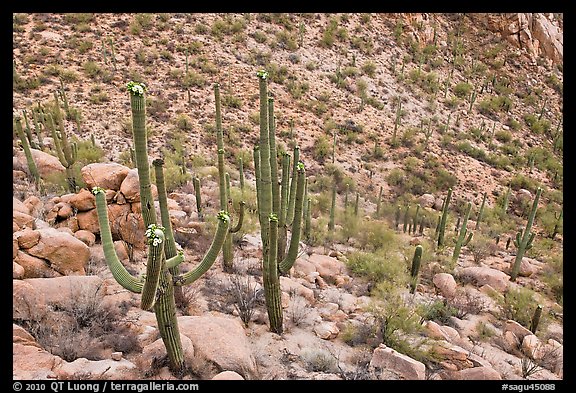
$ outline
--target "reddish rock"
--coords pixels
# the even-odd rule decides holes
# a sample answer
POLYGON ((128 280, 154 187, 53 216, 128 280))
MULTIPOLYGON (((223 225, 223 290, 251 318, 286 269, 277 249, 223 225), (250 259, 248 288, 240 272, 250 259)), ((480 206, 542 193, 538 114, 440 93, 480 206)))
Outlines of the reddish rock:
POLYGON ((88 211, 96 207, 95 200, 95 196, 88 190, 83 188, 78 193, 71 197, 69 201, 70 205, 77 209, 80 212, 88 211))
POLYGON ((403 379, 410 380, 425 380, 425 372, 426 368, 424 364, 418 361, 398 352, 391 348, 387 347, 383 344, 380 344, 380 346, 374 350, 372 358, 370 362, 370 366, 385 371, 392 371, 397 374, 403 379))
POLYGON ((40 234, 40 240, 36 245, 28 249, 28 253, 34 256, 48 260, 51 264, 51 267, 58 272, 65 275, 72 274, 76 274, 85 275, 85 267, 90 255, 90 251, 87 245, 69 234, 50 228, 39 230, 40 234))
POLYGON ((93 163, 85 166, 81 169, 81 176, 87 186, 88 190, 92 190, 93 187, 97 186, 107 190, 113 190, 118 191, 122 183, 130 170, 128 167, 115 163, 93 163))

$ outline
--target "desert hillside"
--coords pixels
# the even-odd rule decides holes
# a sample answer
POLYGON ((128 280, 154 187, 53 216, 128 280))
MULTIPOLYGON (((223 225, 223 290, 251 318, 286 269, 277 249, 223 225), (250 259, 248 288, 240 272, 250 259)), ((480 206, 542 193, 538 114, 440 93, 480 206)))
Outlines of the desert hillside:
POLYGON ((435 379, 563 380, 563 14, 290 14, 276 13, 212 14, 161 13, 157 14, 13 13, 13 379, 435 379), (145 231, 150 222, 162 224, 165 230, 145 231))

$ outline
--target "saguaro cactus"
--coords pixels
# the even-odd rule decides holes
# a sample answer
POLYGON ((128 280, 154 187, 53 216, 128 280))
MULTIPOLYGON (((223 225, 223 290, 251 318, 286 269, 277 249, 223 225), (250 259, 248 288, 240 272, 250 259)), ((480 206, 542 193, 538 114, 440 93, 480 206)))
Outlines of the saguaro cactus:
MULTIPOLYGON (((217 83, 214 84, 215 106, 216 127, 217 137, 218 171, 219 175, 219 187, 220 209, 227 212, 229 216, 232 203, 229 190, 229 175, 225 172, 224 161, 225 150, 224 149, 221 110, 220 87, 217 83)), ((241 200, 239 218, 237 225, 229 230, 222 248, 223 258, 223 270, 229 273, 233 271, 233 262, 232 239, 233 234, 239 231, 242 227, 245 203, 241 200)))
POLYGON ((475 229, 478 230, 480 226, 480 224, 482 217, 484 209, 487 196, 487 194, 485 191, 483 194, 483 199, 479 211, 476 223, 475 229))
MULTIPOLYGON (((149 250, 145 276, 136 277, 129 273, 119 260, 114 249, 110 228, 104 189, 95 186, 92 191, 95 195, 98 219, 105 258, 113 276, 120 285, 133 292, 142 294, 141 307, 146 310, 153 309, 156 316, 161 337, 166 347, 171 369, 177 376, 181 376, 186 368, 176 315, 174 295, 175 286, 187 285, 198 279, 211 267, 220 251, 229 227, 230 220, 225 210, 218 213, 218 225, 215 236, 208 251, 198 266, 185 274, 173 276, 171 272, 183 261, 183 254, 179 253, 168 259, 166 253, 173 254, 175 250, 172 234, 166 234, 166 228, 170 228, 165 192, 165 187, 158 187, 160 204, 162 215, 162 226, 157 224, 154 203, 152 196, 147 149, 147 140, 145 128, 145 84, 130 82, 128 86, 132 111, 133 133, 140 187, 140 201, 149 250)), ((162 171, 162 161, 155 161, 156 176, 162 171)))
POLYGON ((529 330, 535 335, 541 318, 542 312, 542 305, 538 304, 536 308, 533 315, 531 321, 530 328, 529 330))
POLYGON ((331 207, 330 212, 330 216, 328 225, 328 229, 333 232, 335 225, 335 216, 336 196, 337 193, 336 186, 334 183, 332 190, 331 207))
POLYGON ((558 233, 559 231, 559 229, 562 225, 563 215, 563 211, 562 209, 559 213, 559 214, 554 213, 556 220, 551 238, 553 240, 558 233))
POLYGON ((21 141, 22 146, 26 157, 28 167, 31 175, 36 186, 37 190, 43 192, 41 180, 37 167, 33 158, 27 138, 22 128, 21 120, 21 116, 15 116, 15 121, 17 134, 21 141))
POLYGON ((419 272, 421 265, 421 260, 423 249, 422 245, 416 245, 415 251, 412 262, 411 269, 410 292, 410 293, 414 294, 416 290, 417 284, 418 284, 419 272))
POLYGON ((54 119, 50 113, 47 114, 49 122, 51 126, 51 131, 54 142, 54 146, 59 160, 66 169, 67 180, 69 191, 76 192, 76 181, 74 173, 73 166, 77 159, 77 147, 75 143, 70 143, 68 137, 64 124, 62 115, 60 110, 58 98, 58 93, 54 91, 54 97, 55 101, 54 108, 54 119), (55 122, 58 126, 59 132, 57 132, 55 122))
POLYGON ((444 246, 444 241, 446 222, 447 221, 448 209, 452 193, 452 188, 448 188, 448 193, 444 201, 442 212, 441 219, 438 226, 438 234, 437 243, 438 247, 444 246))
POLYGON ((193 185, 195 193, 196 201, 196 206, 199 220, 203 222, 203 215, 201 197, 201 189, 200 180, 196 175, 193 179, 193 185))
POLYGON ((472 232, 468 233, 467 226, 467 222, 469 218, 472 205, 469 201, 463 218, 459 233, 453 253, 451 262, 453 267, 454 267, 458 259, 460 252, 462 246, 466 246, 472 238, 473 234, 472 232))
POLYGON ((517 248, 517 253, 512 268, 510 281, 515 281, 519 272, 521 262, 525 252, 531 248, 535 235, 531 230, 538 206, 538 204, 542 191, 540 187, 537 190, 535 198, 524 231, 520 230, 516 235, 514 243, 517 248))
MULTIPOLYGON (((294 198, 294 210, 293 217, 287 217, 287 222, 292 221, 290 245, 287 254, 283 260, 279 262, 278 255, 278 216, 280 205, 272 203, 280 197, 273 194, 273 190, 279 190, 272 184, 278 182, 278 177, 273 178, 271 160, 276 161, 276 156, 271 154, 271 146, 276 143, 269 139, 275 139, 275 135, 270 133, 267 81, 268 74, 264 71, 260 71, 256 74, 259 80, 260 116, 260 136, 258 148, 254 149, 257 194, 259 217, 263 247, 263 284, 266 304, 271 331, 278 334, 283 333, 283 317, 281 303, 281 292, 279 282, 279 274, 288 272, 295 262, 298 250, 301 229, 302 211, 305 177, 304 163, 299 162, 296 148, 294 159, 297 163, 293 175, 293 183, 295 187, 294 198)), ((288 216, 290 213, 290 207, 288 207, 288 216)))
POLYGON ((509 204, 509 200, 511 191, 511 186, 509 185, 504 196, 502 209, 503 207, 503 212, 506 213, 508 209, 509 204))

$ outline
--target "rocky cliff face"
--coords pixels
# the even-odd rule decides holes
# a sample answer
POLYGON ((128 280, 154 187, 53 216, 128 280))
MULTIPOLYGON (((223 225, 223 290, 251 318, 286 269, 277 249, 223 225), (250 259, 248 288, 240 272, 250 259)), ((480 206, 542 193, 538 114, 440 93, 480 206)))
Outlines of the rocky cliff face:
POLYGON ((563 62, 563 23, 561 14, 543 13, 503 13, 493 14, 479 13, 477 14, 469 14, 470 18, 477 23, 485 25, 489 30, 499 33, 511 43, 520 48, 525 49, 533 62, 540 56, 544 56, 555 64, 559 64, 563 62))

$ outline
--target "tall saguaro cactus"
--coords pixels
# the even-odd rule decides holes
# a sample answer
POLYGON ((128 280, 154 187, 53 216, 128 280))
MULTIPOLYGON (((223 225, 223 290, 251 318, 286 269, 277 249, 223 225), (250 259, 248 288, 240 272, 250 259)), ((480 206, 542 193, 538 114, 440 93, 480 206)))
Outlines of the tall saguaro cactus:
MULTIPOLYGON (((214 83, 215 107, 216 124, 217 138, 218 169, 219 177, 219 189, 220 209, 227 212, 230 216, 230 207, 232 203, 229 190, 229 175, 225 172, 224 161, 224 156, 225 152, 224 147, 221 111, 220 86, 214 83)), ((240 213, 238 223, 235 227, 230 228, 222 248, 223 258, 223 271, 230 273, 233 271, 233 262, 232 239, 233 233, 237 232, 241 229, 244 215, 244 201, 240 202, 240 213)))
POLYGON ((21 119, 20 115, 15 117, 16 131, 21 141, 26 158, 29 170, 31 175, 34 180, 37 189, 43 193, 42 185, 41 180, 37 167, 33 158, 27 138, 22 128, 21 119))
POLYGON ((478 215, 475 228, 477 230, 479 229, 481 220, 482 218, 486 200, 487 196, 487 194, 485 191, 483 194, 483 198, 480 209, 478 215))
POLYGON ((517 248, 517 254, 512 266, 510 281, 515 281, 519 272, 522 259, 526 251, 531 248, 535 235, 531 230, 538 207, 538 203, 542 192, 542 188, 538 187, 535 198, 524 231, 520 230, 516 235, 514 243, 517 248))
POLYGON ((417 285, 419 276, 419 272, 421 265, 421 261, 423 249, 422 245, 416 245, 415 251, 412 262, 411 269, 410 292, 410 293, 414 294, 416 290, 417 285))
POLYGON ((51 130, 55 148, 58 158, 62 165, 66 168, 66 172, 68 187, 71 192, 76 192, 76 180, 74 174, 73 166, 77 159, 77 147, 75 143, 70 143, 68 137, 64 124, 63 117, 59 106, 58 93, 54 91, 54 98, 55 102, 54 107, 54 119, 51 114, 48 114, 48 118, 51 125, 51 130), (58 131, 57 133, 55 122, 58 126, 58 131))
POLYGON ((294 159, 297 163, 294 170, 293 182, 295 186, 294 199, 294 211, 293 216, 289 218, 290 210, 288 205, 287 222, 291 221, 291 237, 289 249, 285 257, 280 261, 278 257, 278 220, 280 204, 272 201, 281 199, 279 195, 274 195, 274 191, 279 192, 279 187, 273 187, 273 183, 278 183, 277 173, 273 177, 271 162, 277 159, 275 154, 271 154, 272 148, 275 144, 275 135, 270 129, 267 80, 268 74, 264 71, 260 71, 256 74, 259 80, 260 116, 260 133, 259 146, 254 151, 257 197, 263 249, 263 284, 266 304, 271 331, 278 334, 283 333, 283 316, 281 304, 281 293, 279 281, 279 274, 288 272, 293 265, 297 257, 301 228, 305 173, 304 164, 298 161, 298 154, 296 148, 294 159))
POLYGON ((463 218, 459 233, 453 253, 451 262, 453 267, 454 267, 458 259, 460 253, 461 247, 468 245, 472 238, 473 234, 472 232, 468 233, 467 227, 467 223, 470 215, 472 205, 469 201, 463 218))
POLYGON ((441 219, 438 226, 438 232, 437 243, 438 247, 444 246, 444 240, 446 223, 448 214, 448 208, 450 201, 452 193, 452 188, 448 188, 448 193, 444 201, 442 212, 441 219))
POLYGON ((100 232, 106 261, 116 281, 127 290, 142 294, 141 308, 145 310, 154 309, 160 335, 166 347, 171 370, 178 376, 182 375, 185 369, 185 362, 176 315, 174 294, 176 286, 188 285, 203 275, 213 264, 221 248, 229 228, 230 218, 224 210, 218 214, 218 225, 215 236, 209 249, 198 266, 185 274, 178 274, 176 268, 183 260, 183 254, 176 251, 172 233, 165 233, 171 228, 168 214, 166 192, 162 183, 163 177, 161 160, 154 161, 156 176, 162 181, 158 187, 162 226, 158 225, 151 189, 150 172, 147 149, 147 138, 145 128, 145 84, 130 82, 127 87, 130 95, 136 162, 140 186, 140 201, 149 249, 145 276, 135 277, 122 265, 115 252, 111 234, 104 189, 95 186, 92 191, 95 195, 100 232))

